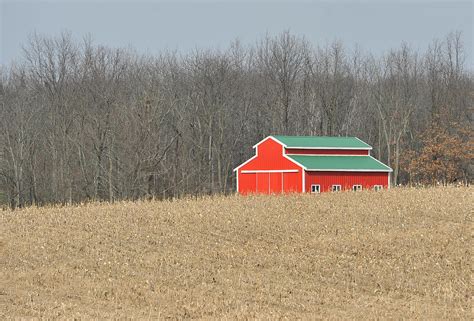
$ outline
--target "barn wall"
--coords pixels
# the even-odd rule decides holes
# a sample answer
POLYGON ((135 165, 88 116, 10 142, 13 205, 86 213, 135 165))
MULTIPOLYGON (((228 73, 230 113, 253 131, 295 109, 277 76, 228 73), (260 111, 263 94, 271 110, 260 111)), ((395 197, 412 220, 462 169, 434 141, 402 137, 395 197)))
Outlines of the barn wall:
POLYGON ((238 191, 242 194, 250 194, 257 193, 262 194, 298 192, 302 192, 302 179, 303 171, 301 167, 290 160, 283 156, 283 146, 272 139, 268 139, 257 146, 257 157, 253 159, 238 169, 238 191), (297 172, 278 172, 274 173, 270 172, 246 173, 244 171, 274 171, 277 170, 297 170, 297 172))
POLYGON ((302 149, 286 148, 285 150, 286 154, 303 155, 369 155, 370 150, 353 150, 331 149, 302 149))
POLYGON ((256 189, 256 173, 248 173, 242 174, 239 169, 238 178, 238 189, 239 193, 244 194, 255 193, 256 189))
POLYGON ((288 159, 283 156, 283 148, 281 144, 270 138, 258 145, 256 152, 259 156, 240 168, 242 170, 271 170, 294 169, 300 169, 300 167, 288 159))
POLYGON ((305 183, 306 187, 305 190, 309 192, 311 189, 311 184, 319 184, 320 186, 321 192, 331 191, 332 185, 336 184, 341 185, 342 190, 352 190, 353 185, 362 185, 364 189, 372 189, 374 185, 383 185, 384 189, 388 188, 388 172, 316 172, 306 172, 305 177, 305 183))

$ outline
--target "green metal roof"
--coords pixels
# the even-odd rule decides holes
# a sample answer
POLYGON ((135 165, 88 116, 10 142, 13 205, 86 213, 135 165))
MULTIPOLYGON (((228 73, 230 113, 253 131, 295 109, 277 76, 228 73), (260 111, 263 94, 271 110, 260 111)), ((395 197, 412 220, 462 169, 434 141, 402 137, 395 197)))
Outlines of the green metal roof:
POLYGON ((343 148, 350 149, 348 148, 361 149, 371 149, 371 146, 362 141, 355 137, 339 137, 317 136, 284 136, 276 135, 271 137, 276 139, 285 145, 289 148, 343 148))
POLYGON ((286 155, 290 158, 303 166, 308 170, 329 171, 333 170, 338 171, 382 171, 391 172, 392 169, 374 158, 370 156, 329 156, 309 155, 311 156, 303 155, 286 155))

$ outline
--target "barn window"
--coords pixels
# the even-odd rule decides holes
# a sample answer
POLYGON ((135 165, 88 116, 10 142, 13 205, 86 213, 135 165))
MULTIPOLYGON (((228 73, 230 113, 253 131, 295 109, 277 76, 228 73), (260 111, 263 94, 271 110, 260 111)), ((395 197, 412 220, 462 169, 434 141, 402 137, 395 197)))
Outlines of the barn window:
POLYGON ((311 193, 320 193, 320 185, 314 184, 312 184, 311 187, 311 193))
POLYGON ((379 191, 383 189, 383 186, 381 185, 374 185, 374 189, 375 191, 379 191))
POLYGON ((362 185, 353 185, 353 191, 361 191, 362 189, 362 185))
POLYGON ((332 191, 335 192, 341 191, 341 185, 332 185, 332 191))

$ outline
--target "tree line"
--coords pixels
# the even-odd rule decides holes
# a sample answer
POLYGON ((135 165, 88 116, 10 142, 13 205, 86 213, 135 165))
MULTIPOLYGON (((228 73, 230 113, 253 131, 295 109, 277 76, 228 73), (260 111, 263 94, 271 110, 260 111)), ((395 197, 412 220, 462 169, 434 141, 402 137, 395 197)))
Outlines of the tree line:
POLYGON ((405 43, 377 57, 358 48, 349 49, 338 41, 318 46, 288 31, 275 36, 264 36, 252 46, 235 41, 224 50, 195 50, 189 53, 163 52, 156 56, 138 54, 131 49, 116 49, 94 44, 89 36, 78 42, 67 33, 52 37, 33 34, 25 46, 20 60, 0 69, 0 202, 13 208, 29 204, 68 203, 96 200, 136 199, 146 197, 165 198, 193 194, 231 193, 235 187, 234 167, 254 154, 251 146, 269 134, 345 136, 356 136, 374 146, 372 154, 393 167, 392 184, 471 182, 472 178, 472 125, 474 86, 472 71, 466 66, 461 33, 451 33, 441 40, 434 40, 426 51, 418 52, 405 43))

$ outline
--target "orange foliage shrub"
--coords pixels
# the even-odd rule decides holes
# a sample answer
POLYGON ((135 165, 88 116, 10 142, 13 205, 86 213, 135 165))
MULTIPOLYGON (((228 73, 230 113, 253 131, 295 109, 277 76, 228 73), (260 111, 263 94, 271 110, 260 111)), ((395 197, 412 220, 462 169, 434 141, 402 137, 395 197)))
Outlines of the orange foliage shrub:
POLYGON ((404 156, 404 162, 410 176, 410 182, 414 183, 433 184, 440 183, 444 184, 460 182, 469 184, 470 180, 471 163, 474 157, 474 143, 472 135, 472 131, 461 127, 457 124, 451 123, 449 127, 440 126, 439 122, 434 122, 431 126, 421 134, 422 147, 417 151, 408 151, 404 156))

